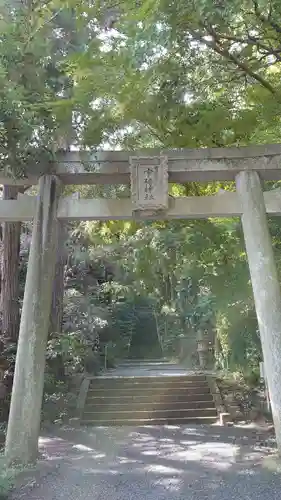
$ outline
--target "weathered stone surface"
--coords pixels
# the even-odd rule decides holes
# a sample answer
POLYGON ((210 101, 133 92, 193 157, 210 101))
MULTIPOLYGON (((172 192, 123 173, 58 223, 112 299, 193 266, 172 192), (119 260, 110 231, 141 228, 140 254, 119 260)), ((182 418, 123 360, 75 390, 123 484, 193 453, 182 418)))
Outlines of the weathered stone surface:
POLYGON ((267 377, 273 416, 279 453, 281 453, 281 392, 280 388, 281 372, 281 295, 279 282, 267 220, 263 194, 260 180, 257 172, 241 172, 236 178, 237 191, 240 196, 243 211, 242 222, 252 284, 264 358, 265 373, 267 377))
POLYGON ((220 413, 219 418, 220 425, 223 426, 227 425, 231 421, 231 417, 230 413, 224 412, 225 413, 220 413))
POLYGON ((46 345, 49 325, 56 251, 57 233, 57 222, 56 218, 58 197, 58 183, 56 177, 50 175, 40 178, 35 217, 33 227, 22 312, 14 379, 5 451, 8 462, 18 461, 25 464, 31 462, 37 458, 38 440, 41 416, 42 397, 43 393, 46 345))
POLYGON ((130 157, 131 175, 131 181, 132 203, 134 211, 142 210, 149 211, 168 210, 168 164, 167 157, 163 156, 158 157, 130 157))
MULTIPOLYGON (((167 156, 169 160, 169 176, 170 182, 180 182, 184 183, 193 181, 204 182, 219 180, 234 180, 236 175, 243 170, 258 171, 262 179, 269 180, 281 180, 280 162, 281 158, 281 144, 246 147, 185 149, 157 150, 148 150, 146 154, 157 156, 161 154, 167 156)), ((71 151, 57 156, 56 161, 52 166, 52 172, 57 174, 63 183, 72 185, 87 184, 129 184, 130 178, 129 158, 132 152, 126 151, 100 151, 95 153, 84 151, 75 152, 71 151)), ((50 166, 49 162, 40 164, 28 165, 26 176, 18 179, 0 175, 0 183, 8 185, 27 185, 37 184, 39 176, 49 172, 50 166)), ((146 155, 144 151, 136 151, 133 156, 141 156, 146 155)))
MULTIPOLYGON (((175 198, 169 197, 169 207, 165 214, 165 218, 172 219, 182 218, 185 219, 217 217, 223 217, 242 216, 241 202, 236 192, 225 192, 210 196, 197 196, 175 198)), ((67 197, 59 199, 57 218, 64 221, 77 220, 131 220, 134 207, 130 198, 118 199, 79 199, 67 197)), ((36 197, 26 195, 17 200, 0 200, 0 221, 31 221, 35 212, 36 202, 36 197)), ((265 191, 264 196, 267 214, 281 215, 281 190, 265 191)), ((153 218, 163 220, 163 213, 161 210, 158 212, 154 210, 153 218)))

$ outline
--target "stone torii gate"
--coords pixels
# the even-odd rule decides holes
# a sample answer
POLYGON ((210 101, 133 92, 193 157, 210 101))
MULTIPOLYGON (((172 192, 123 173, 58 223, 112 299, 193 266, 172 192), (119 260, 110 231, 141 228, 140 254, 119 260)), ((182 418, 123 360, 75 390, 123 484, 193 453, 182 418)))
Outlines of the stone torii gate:
POLYGON ((157 151, 131 152, 69 153, 57 158, 56 163, 28 168, 25 178, 13 180, 0 174, 0 184, 29 185, 39 184, 38 196, 21 195, 17 200, 0 201, 0 221, 34 221, 23 304, 5 453, 9 462, 16 461, 27 463, 37 458, 44 379, 45 357, 56 256, 58 220, 109 220, 138 218, 143 219, 203 218, 240 216, 242 221, 254 296, 279 452, 281 448, 281 295, 266 214, 281 215, 281 190, 262 192, 262 180, 281 180, 281 144, 242 148, 157 151), (132 196, 127 199, 84 199, 64 198, 60 196, 62 185, 101 184, 130 184, 132 196), (236 192, 225 192, 213 196, 175 198, 168 196, 168 182, 186 183, 192 181, 206 182, 219 181, 236 181, 236 192))

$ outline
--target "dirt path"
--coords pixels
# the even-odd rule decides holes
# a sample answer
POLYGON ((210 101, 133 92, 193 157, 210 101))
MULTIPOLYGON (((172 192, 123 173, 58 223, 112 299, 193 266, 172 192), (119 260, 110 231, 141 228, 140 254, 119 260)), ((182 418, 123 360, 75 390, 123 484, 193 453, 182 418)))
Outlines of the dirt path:
POLYGON ((12 500, 169 500, 253 500, 279 500, 281 493, 281 475, 265 467, 265 457, 272 453, 273 449, 257 442, 254 431, 234 428, 223 428, 215 426, 193 426, 188 428, 178 426, 134 428, 101 428, 78 430, 60 430, 40 440, 48 460, 58 465, 56 471, 51 473, 29 492, 15 492, 12 500))

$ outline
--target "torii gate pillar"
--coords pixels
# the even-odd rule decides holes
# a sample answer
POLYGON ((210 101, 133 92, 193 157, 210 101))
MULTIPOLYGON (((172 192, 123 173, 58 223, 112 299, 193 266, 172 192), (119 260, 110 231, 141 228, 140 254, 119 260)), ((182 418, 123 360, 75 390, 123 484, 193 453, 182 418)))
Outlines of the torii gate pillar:
POLYGON ((263 193, 258 173, 253 171, 245 171, 239 173, 236 179, 236 184, 242 206, 242 222, 255 303, 257 317, 261 339, 265 368, 265 373, 267 378, 279 454, 281 454, 281 388, 280 384, 281 378, 281 293, 267 219, 263 193))
POLYGON ((38 442, 40 427, 45 365, 45 355, 47 342, 56 256, 57 230, 57 210, 59 190, 59 183, 56 177, 52 175, 45 175, 39 179, 39 191, 34 219, 23 304, 20 327, 13 387, 6 443, 5 454, 9 463, 16 462, 27 464, 37 459, 38 452, 38 442))

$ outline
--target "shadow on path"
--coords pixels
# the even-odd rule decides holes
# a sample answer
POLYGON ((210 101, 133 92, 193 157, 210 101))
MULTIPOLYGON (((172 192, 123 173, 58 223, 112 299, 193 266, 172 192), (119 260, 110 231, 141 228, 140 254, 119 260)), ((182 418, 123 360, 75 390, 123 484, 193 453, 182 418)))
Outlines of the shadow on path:
MULTIPOLYGON (((270 500, 281 499, 281 476, 264 468, 264 458, 273 452, 273 447, 260 447, 257 443, 255 430, 232 428, 223 428, 215 426, 146 426, 135 428, 86 428, 78 430, 64 428, 56 430, 52 435, 43 437, 40 442, 46 459, 54 461, 60 465, 56 474, 48 477, 23 500, 56 500, 60 499, 93 500, 109 499, 114 500, 164 500, 168 499, 209 500, 270 500)), ((20 498, 15 495, 14 499, 20 498)))

